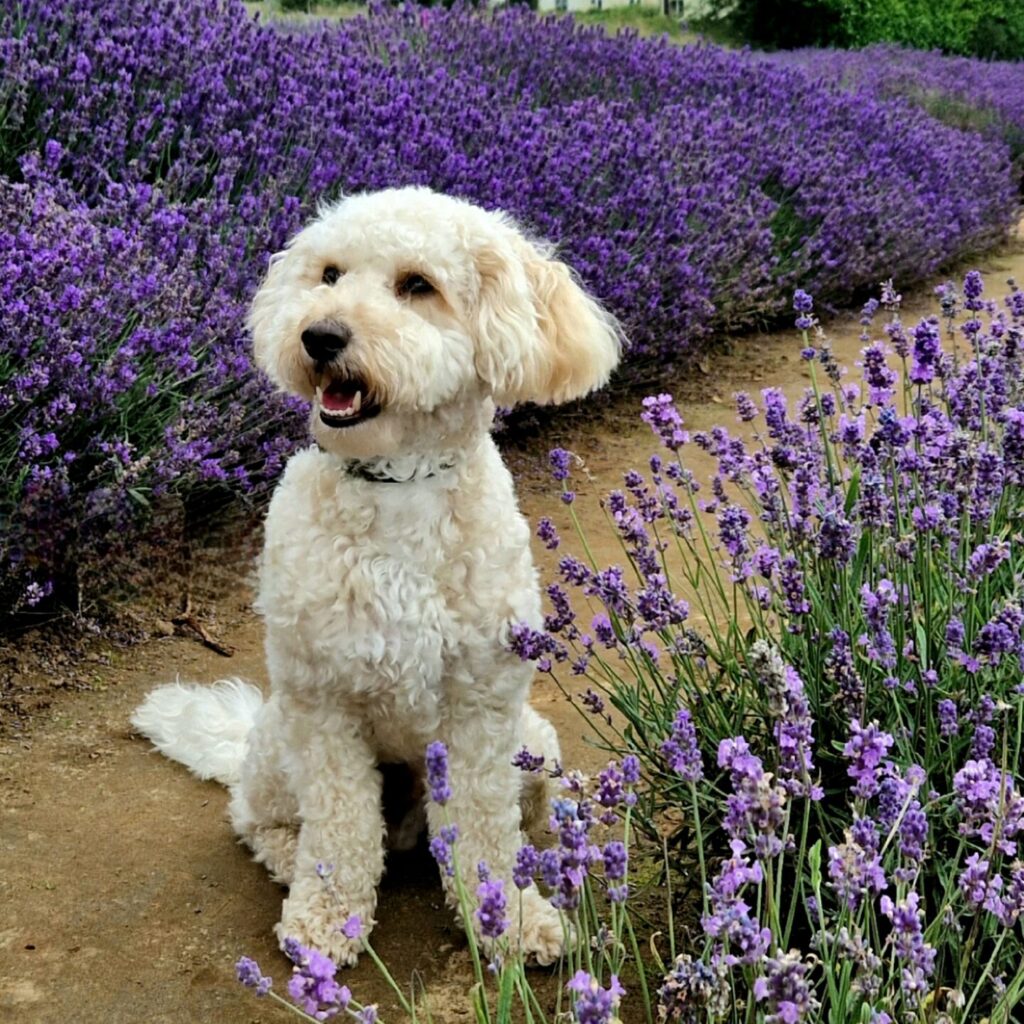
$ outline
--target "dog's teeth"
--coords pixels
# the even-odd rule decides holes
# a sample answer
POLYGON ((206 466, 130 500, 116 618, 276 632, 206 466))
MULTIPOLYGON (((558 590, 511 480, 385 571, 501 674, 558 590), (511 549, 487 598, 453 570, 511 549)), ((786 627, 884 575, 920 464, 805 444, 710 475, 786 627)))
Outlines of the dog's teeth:
POLYGON ((362 399, 361 391, 357 390, 354 396, 351 408, 352 413, 358 412, 361 409, 362 399))

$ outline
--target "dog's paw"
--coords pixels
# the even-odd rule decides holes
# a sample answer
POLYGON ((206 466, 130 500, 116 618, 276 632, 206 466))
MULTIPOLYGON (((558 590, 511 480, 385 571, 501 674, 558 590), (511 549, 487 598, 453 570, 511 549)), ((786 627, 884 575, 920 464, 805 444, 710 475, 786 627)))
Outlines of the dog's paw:
POLYGON ((542 966, 553 964, 575 943, 575 934, 565 917, 533 888, 523 891, 521 918, 517 922, 515 914, 508 935, 513 946, 518 947, 526 959, 542 966))
MULTIPOLYGON (((328 957, 339 967, 354 966, 363 947, 360 936, 351 937, 342 929, 349 917, 342 910, 337 900, 317 878, 314 884, 297 884, 283 902, 281 922, 274 928, 281 947, 287 953, 286 942, 293 940, 328 957)), ((371 912, 361 916, 362 927, 367 928, 372 921, 371 912)))

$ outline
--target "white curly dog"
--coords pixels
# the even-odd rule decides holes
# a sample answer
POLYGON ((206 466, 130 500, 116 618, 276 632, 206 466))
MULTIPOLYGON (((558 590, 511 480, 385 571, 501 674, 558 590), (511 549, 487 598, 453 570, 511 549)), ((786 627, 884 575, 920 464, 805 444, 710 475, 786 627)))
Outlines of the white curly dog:
MULTIPOLYGON (((552 761, 559 754, 555 730, 526 703, 533 670, 505 647, 510 623, 541 624, 541 602, 526 521, 517 509, 512 480, 489 433, 496 404, 557 403, 584 395, 607 381, 621 353, 615 321, 588 296, 546 246, 528 240, 508 217, 416 186, 348 197, 323 211, 272 261, 249 316, 257 363, 285 390, 312 402, 313 446, 292 457, 267 512, 257 607, 265 621, 270 696, 231 679, 206 687, 171 684, 151 693, 131 720, 163 753, 231 787, 230 818, 238 835, 288 890, 277 930, 348 964, 355 963, 361 945, 339 929, 349 914, 372 926, 385 852, 381 764, 408 764, 422 778, 425 748, 436 739, 448 745, 451 796, 444 810, 427 800, 426 817, 434 835, 449 816, 460 828, 458 855, 470 893, 479 861, 508 881, 522 831, 546 811, 545 784, 512 766, 521 746, 552 761), (331 893, 317 873, 317 863, 334 865, 331 893)), ((532 887, 509 934, 541 964, 556 960, 566 942, 557 911, 532 887)), ((449 904, 457 901, 455 880, 444 876, 449 904)))

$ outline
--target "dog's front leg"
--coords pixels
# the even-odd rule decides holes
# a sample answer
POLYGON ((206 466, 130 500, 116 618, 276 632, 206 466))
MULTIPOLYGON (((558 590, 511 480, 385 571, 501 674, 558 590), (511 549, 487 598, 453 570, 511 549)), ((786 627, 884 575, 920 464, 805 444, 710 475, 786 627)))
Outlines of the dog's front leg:
MULTIPOLYGON (((510 878, 517 851, 526 840, 520 829, 521 813, 520 800, 521 772, 511 764, 519 739, 519 713, 510 714, 510 709, 477 706, 454 708, 445 732, 451 794, 443 807, 431 799, 427 807, 431 834, 436 836, 447 823, 458 825, 457 856, 462 881, 471 905, 475 908, 479 864, 484 864, 492 877, 504 880, 510 923, 508 934, 510 942, 540 964, 552 964, 565 950, 565 933, 560 915, 533 885, 519 893, 510 878)), ((449 903, 459 909, 459 897, 455 877, 441 871, 449 903)), ((490 953, 490 945, 485 939, 484 947, 490 953)))
POLYGON ((373 753, 356 724, 332 715, 330 721, 318 721, 293 747, 294 787, 299 799, 300 828, 293 881, 276 931, 281 942, 290 937, 331 957, 339 965, 354 965, 362 946, 354 927, 343 932, 342 927, 354 914, 360 918, 364 935, 368 934, 374 922, 377 886, 383 873, 385 828, 382 810, 382 781, 373 753))

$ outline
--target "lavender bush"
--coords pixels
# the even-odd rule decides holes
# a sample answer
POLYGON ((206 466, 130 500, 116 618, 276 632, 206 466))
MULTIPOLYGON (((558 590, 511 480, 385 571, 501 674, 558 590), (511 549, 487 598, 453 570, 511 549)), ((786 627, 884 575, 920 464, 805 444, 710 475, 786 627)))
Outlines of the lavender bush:
POLYGON ((71 593, 81 587, 81 566, 99 561, 110 574, 155 504, 171 498, 196 507, 213 494, 261 494, 304 434, 301 409, 270 392, 245 364, 242 314, 269 253, 280 248, 322 197, 352 190, 419 182, 512 212, 538 233, 557 240, 587 283, 619 315, 633 339, 632 362, 675 359, 715 331, 776 315, 798 279, 824 300, 844 298, 878 277, 883 266, 907 279, 1001 239, 1015 216, 1016 194, 1005 143, 946 127, 902 102, 853 97, 798 70, 770 66, 751 55, 605 34, 518 10, 491 16, 460 9, 374 8, 371 17, 299 28, 260 24, 233 0, 21 0, 0 10, 0 241, 5 271, 0 302, 1 589, 4 607, 31 604, 56 585, 71 593))
MULTIPOLYGON (((616 756, 592 781, 570 771, 552 805, 553 846, 521 849, 512 880, 492 881, 481 867, 478 887, 458 862, 457 822, 431 846, 443 870, 458 872, 476 974, 471 1002, 477 1021, 552 1020, 564 1009, 579 1024, 614 1021, 908 1024, 1010 1024, 1024 1003, 1024 801, 1021 567, 1013 546, 1024 506, 1024 293, 1014 289, 1003 309, 984 300, 981 276, 971 272, 961 288, 940 288, 942 315, 905 326, 892 285, 865 307, 861 379, 855 383, 834 363, 805 291, 794 302, 814 383, 792 416, 778 391, 737 396, 744 437, 719 429, 690 436, 667 395, 646 399, 643 415, 669 454, 652 455, 648 478, 633 470, 605 505, 623 547, 625 565, 602 568, 565 554, 559 572, 580 601, 553 583, 545 632, 517 627, 512 645, 560 681, 616 756), (579 935, 562 968, 559 1005, 542 1004, 516 951, 507 908, 531 878, 543 885, 579 935), (667 905, 652 942, 638 915, 636 858, 649 869, 664 849, 667 905), (695 443, 719 461, 706 498, 686 465, 686 448, 695 443), (692 629, 684 589, 707 617, 707 628, 692 629), (879 338, 870 333, 881 305, 888 311, 879 338), (476 936, 492 941, 488 972, 476 936)), ((572 456, 556 449, 551 464, 571 511, 572 456)), ((552 548, 561 543, 549 520, 538 531, 552 548)), ((540 770, 527 750, 515 758, 523 771, 540 770)), ((450 790, 435 777, 430 786, 441 801, 450 790)))
POLYGON ((770 55, 770 59, 788 66, 799 65, 830 81, 838 80, 844 86, 876 97, 907 99, 947 123, 1006 140, 1019 167, 1024 157, 1024 61, 985 61, 879 43, 860 50, 845 51, 810 49, 780 52, 770 55))

